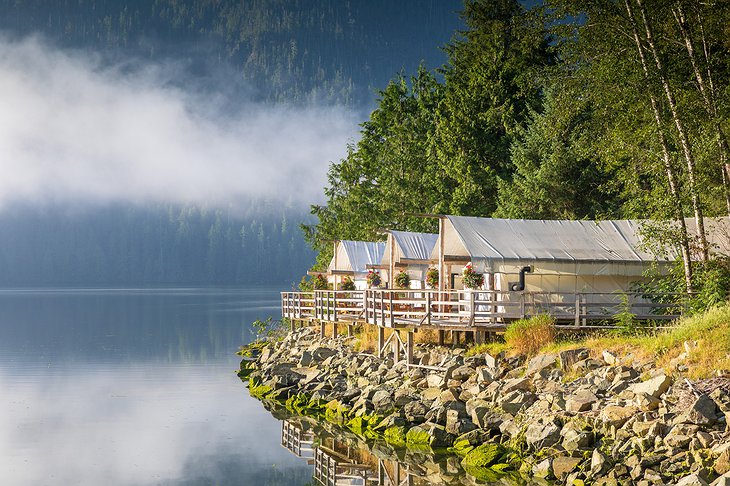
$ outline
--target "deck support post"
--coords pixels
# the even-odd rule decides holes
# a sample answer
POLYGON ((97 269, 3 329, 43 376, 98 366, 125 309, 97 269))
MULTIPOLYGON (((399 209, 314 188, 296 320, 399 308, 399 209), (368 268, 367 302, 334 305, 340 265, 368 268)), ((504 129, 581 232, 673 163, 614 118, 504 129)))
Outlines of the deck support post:
POLYGON ((332 324, 333 334, 333 338, 336 338, 338 335, 338 325, 337 321, 334 321, 332 324))
POLYGON ((581 316, 580 307, 580 294, 576 293, 575 300, 575 325, 576 327, 580 326, 580 314, 581 316))
POLYGON ((348 337, 354 337, 354 326, 353 324, 349 324, 347 325, 348 331, 348 337))
POLYGON ((432 293, 430 292, 426 292, 426 321, 427 325, 431 326, 431 311, 432 293))
POLYGON ((414 349, 415 345, 414 340, 414 336, 415 332, 409 328, 407 336, 407 364, 414 364, 414 349))
POLYGON ((378 325, 378 352, 377 357, 382 358, 383 356, 383 346, 385 342, 385 330, 383 326, 378 325))
POLYGON ((326 334, 325 322, 324 320, 320 320, 320 339, 324 339, 326 334))
POLYGON ((474 340, 475 344, 479 345, 484 344, 485 340, 485 331, 478 330, 474 330, 474 340))
POLYGON ((397 329, 393 329, 393 335, 391 339, 391 345, 393 354, 394 364, 400 363, 401 353, 401 349, 402 345, 399 332, 397 329))
POLYGON ((294 318, 290 318, 290 331, 293 332, 296 330, 296 321, 294 318))
POLYGON ((439 346, 443 346, 445 342, 445 331, 443 330, 438 330, 438 344, 439 346))

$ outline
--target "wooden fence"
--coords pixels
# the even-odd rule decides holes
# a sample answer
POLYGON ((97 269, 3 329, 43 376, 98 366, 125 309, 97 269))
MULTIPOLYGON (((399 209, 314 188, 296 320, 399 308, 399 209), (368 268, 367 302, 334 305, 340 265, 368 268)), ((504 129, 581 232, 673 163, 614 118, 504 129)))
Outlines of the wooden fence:
POLYGON ((664 320, 677 318, 684 310, 683 300, 680 294, 600 293, 473 291, 400 290, 369 289, 356 291, 339 291, 321 290, 309 292, 282 292, 282 317, 297 320, 316 320, 326 322, 362 322, 385 327, 466 328, 500 328, 510 321, 543 314, 551 315, 561 324, 571 324, 576 326, 603 327, 622 317, 632 317, 638 320, 664 320))

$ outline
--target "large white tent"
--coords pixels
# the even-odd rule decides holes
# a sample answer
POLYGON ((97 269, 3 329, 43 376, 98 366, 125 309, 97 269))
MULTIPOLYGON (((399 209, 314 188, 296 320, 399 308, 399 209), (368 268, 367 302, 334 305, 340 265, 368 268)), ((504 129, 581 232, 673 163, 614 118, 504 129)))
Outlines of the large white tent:
MULTIPOLYGON (((611 292, 628 290, 632 282, 638 280, 650 265, 665 267, 676 259, 676 254, 660 255, 649 251, 642 243, 640 228, 643 222, 628 220, 601 221, 561 220, 524 220, 484 218, 457 216, 445 216, 440 219, 440 239, 431 256, 438 259, 443 282, 449 287, 459 288, 459 276, 465 263, 471 261, 476 272, 486 274, 486 288, 493 290, 508 290, 519 277, 520 269, 530 266, 530 273, 526 274, 524 290, 548 292, 611 292)), ((708 219, 708 233, 716 251, 727 238, 728 218, 708 219)), ((687 221, 689 229, 695 227, 687 221)))
POLYGON ((411 280, 411 288, 423 288, 426 274, 430 263, 436 264, 437 259, 432 259, 431 255, 438 239, 438 234, 398 231, 389 231, 384 254, 379 268, 386 270, 386 279, 390 288, 394 287, 393 280, 396 273, 402 270, 407 272, 411 280))
POLYGON ((358 289, 362 289, 366 288, 366 277, 369 265, 378 265, 382 259, 385 249, 385 242, 373 242, 344 240, 340 240, 335 243, 334 255, 328 268, 328 279, 336 288, 343 278, 347 276, 351 277, 354 281, 358 289))

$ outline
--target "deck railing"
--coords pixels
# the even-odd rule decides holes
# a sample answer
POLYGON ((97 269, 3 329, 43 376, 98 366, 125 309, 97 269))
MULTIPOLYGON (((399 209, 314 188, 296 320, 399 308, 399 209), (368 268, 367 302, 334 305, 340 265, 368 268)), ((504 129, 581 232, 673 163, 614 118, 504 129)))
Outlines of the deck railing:
POLYGON ((683 313, 684 307, 682 294, 654 294, 625 292, 604 293, 586 292, 520 292, 468 290, 455 291, 367 289, 369 290, 343 291, 320 290, 308 292, 282 292, 282 316, 291 319, 313 319, 329 322, 345 322, 360 321, 385 327, 400 325, 423 327, 502 327, 505 322, 542 314, 549 314, 562 323, 571 323, 577 326, 590 325, 590 321, 604 321, 616 318, 620 315, 630 315, 639 320, 674 319, 683 313))

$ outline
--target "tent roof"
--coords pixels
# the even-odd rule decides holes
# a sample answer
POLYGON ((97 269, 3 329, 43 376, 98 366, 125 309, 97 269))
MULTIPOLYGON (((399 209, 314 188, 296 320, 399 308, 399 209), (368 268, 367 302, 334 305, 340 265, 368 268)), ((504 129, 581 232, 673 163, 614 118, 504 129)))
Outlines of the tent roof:
POLYGON ((367 273, 366 265, 371 264, 379 264, 384 253, 385 247, 385 242, 369 242, 361 241, 341 240, 340 242, 347 256, 352 271, 356 273, 367 273))
POLYGON ((397 231, 391 231, 390 233, 394 239, 396 244, 399 248, 401 258, 409 260, 429 260, 438 239, 438 234, 409 232, 397 231))
POLYGON ((457 235, 472 260, 494 260, 502 262, 541 261, 576 263, 581 262, 638 263, 661 260, 665 260, 641 248, 638 230, 640 225, 639 221, 625 220, 603 221, 568 220, 528 220, 500 219, 454 216, 447 216, 457 235))

